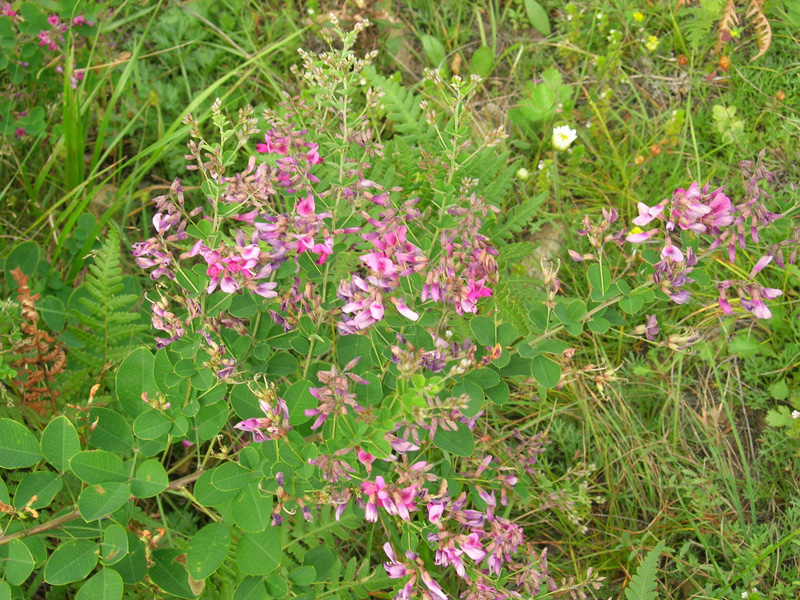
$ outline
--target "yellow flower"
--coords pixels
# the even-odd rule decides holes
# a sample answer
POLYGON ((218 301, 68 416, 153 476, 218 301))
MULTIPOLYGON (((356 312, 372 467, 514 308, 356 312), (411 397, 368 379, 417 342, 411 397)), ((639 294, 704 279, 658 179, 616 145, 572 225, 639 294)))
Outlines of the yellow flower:
POLYGON ((633 19, 639 22, 642 22, 644 18, 644 16, 641 12, 637 11, 633 13, 633 19))
POLYGON ((645 44, 646 48, 651 52, 655 51, 658 45, 659 41, 657 36, 649 35, 647 41, 645 44))

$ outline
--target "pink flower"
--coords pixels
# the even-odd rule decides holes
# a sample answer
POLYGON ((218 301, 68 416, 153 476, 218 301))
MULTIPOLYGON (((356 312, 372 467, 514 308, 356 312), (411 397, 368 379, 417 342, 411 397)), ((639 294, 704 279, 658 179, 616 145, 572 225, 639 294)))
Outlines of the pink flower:
POLYGON ((407 306, 402 298, 391 297, 390 299, 397 309, 400 314, 405 317, 412 321, 417 321, 419 318, 419 314, 411 309, 407 306))
POLYGON ((444 511, 444 504, 440 502, 430 502, 428 505, 428 519, 431 523, 435 523, 439 521, 444 511))
POLYGON ((773 259, 773 255, 769 254, 764 256, 758 261, 749 274, 748 278, 751 279, 764 268, 771 263, 773 259))
POLYGON ((277 397, 274 402, 274 406, 261 399, 259 403, 260 407, 265 416, 261 418, 249 418, 234 425, 234 428, 243 431, 251 432, 254 443, 278 439, 285 437, 291 427, 288 423, 289 419, 288 407, 282 398, 277 397))
POLYGON ((664 208, 664 204, 660 203, 651 208, 645 204, 640 202, 638 204, 639 216, 633 219, 633 224, 640 226, 645 226, 663 212, 664 208))
POLYGON ((625 239, 631 243, 640 243, 645 241, 660 231, 657 229, 652 229, 645 232, 639 232, 627 235, 625 239))
POLYGON ((470 557, 475 563, 479 563, 485 557, 486 553, 482 548, 481 542, 477 533, 473 533, 468 536, 466 540, 461 543, 461 550, 470 557))
POLYGON ((399 562, 397 560, 390 542, 386 542, 383 547, 386 554, 390 561, 385 563, 384 562, 384 567, 390 579, 395 579, 404 577, 408 574, 408 570, 406 566, 399 562))
POLYGON ((358 461, 364 464, 368 473, 371 473, 372 468, 372 464, 376 459, 376 457, 367 452, 360 448, 359 448, 356 454, 358 461))
POLYGON ((52 14, 47 18, 47 22, 54 28, 58 26, 60 22, 60 20, 58 16, 54 14, 52 14))
POLYGON ((681 250, 677 246, 673 246, 669 237, 667 236, 665 240, 665 247, 662 249, 661 254, 662 258, 669 258, 675 262, 679 263, 684 261, 684 256, 681 250))
POLYGON ((296 209, 298 214, 303 217, 315 217, 315 203, 312 194, 309 192, 306 198, 300 200, 297 204, 296 209))

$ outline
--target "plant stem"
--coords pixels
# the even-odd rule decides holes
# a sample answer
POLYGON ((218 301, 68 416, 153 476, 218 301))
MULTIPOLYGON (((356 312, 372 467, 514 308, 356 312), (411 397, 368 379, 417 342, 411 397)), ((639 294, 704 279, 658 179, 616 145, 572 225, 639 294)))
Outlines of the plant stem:
MULTIPOLYGON (((11 534, 0 536, 0 546, 4 546, 13 540, 25 538, 45 532, 57 529, 66 524, 81 517, 79 510, 76 508, 71 512, 51 520, 11 534)), ((172 482, 167 486, 167 490, 178 490, 195 481, 205 472, 202 468, 193 473, 182 478, 172 482)), ((135 495, 131 495, 129 501, 137 499, 135 495)))

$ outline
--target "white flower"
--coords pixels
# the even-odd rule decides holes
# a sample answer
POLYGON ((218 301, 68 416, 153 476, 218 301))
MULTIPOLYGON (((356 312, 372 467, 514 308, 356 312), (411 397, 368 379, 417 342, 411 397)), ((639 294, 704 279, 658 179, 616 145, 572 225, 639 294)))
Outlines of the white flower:
POLYGON ((800 411, 796 410, 795 410, 791 413, 791 417, 794 419, 796 419, 800 418, 800 411))
POLYGON ((577 137, 576 131, 565 125, 554 128, 552 140, 553 145, 556 150, 567 150, 577 137))
POLYGON ((746 600, 749 596, 748 592, 746 591, 745 591, 741 593, 741 598, 744 600, 746 600))

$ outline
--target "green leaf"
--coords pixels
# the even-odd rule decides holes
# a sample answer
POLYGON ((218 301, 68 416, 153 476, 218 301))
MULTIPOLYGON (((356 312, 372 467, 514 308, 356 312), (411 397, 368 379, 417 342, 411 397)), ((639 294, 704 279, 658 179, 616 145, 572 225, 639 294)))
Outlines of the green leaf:
POLYGON ((118 368, 116 378, 116 387, 117 397, 124 410, 133 417, 137 417, 149 407, 142 401, 142 393, 147 392, 152 399, 158 391, 154 376, 154 356, 147 348, 136 348, 123 361, 118 368))
POLYGON ((61 543, 52 554, 44 569, 44 580, 51 585, 61 585, 85 579, 98 562, 99 549, 97 543, 89 540, 78 539, 61 543))
POLYGON ((493 320, 484 316, 475 316, 470 321, 470 327, 474 334, 478 345, 487 346, 493 346, 496 340, 495 329, 495 324, 493 320))
POLYGON ((106 565, 110 565, 120 561, 128 552, 128 538, 126 530, 118 524, 112 523, 106 528, 101 546, 102 553, 101 558, 101 562, 106 565))
POLYGON ((235 524, 244 531, 254 533, 263 531, 270 523, 274 496, 270 493, 262 496, 257 481, 252 481, 241 490, 233 503, 231 513, 235 524))
POLYGON ((303 558, 303 565, 308 566, 312 566, 316 572, 316 581, 326 581, 330 576, 331 572, 336 564, 338 559, 331 549, 324 546, 318 546, 307 551, 303 558))
POLYGON ((656 600, 658 595, 656 590, 657 584, 658 567, 659 559, 665 547, 665 542, 662 540, 650 551, 641 563, 631 581, 625 590, 625 596, 626 600, 656 600))
POLYGON ((470 72, 483 78, 486 78, 492 70, 494 66, 494 54, 489 46, 481 46, 472 54, 470 72))
POLYGON ((90 416, 91 421, 96 424, 90 435, 90 444, 96 448, 115 453, 126 452, 132 448, 134 440, 130 424, 126 420, 124 416, 117 412, 107 408, 98 407, 91 409, 90 416))
POLYGON ((196 533, 190 542, 186 562, 186 567, 189 574, 196 580, 202 580, 215 572, 225 559, 230 546, 231 538, 228 528, 223 523, 210 523, 196 533))
POLYGON ((501 380, 497 385, 485 390, 487 396, 494 404, 499 405, 505 404, 510 398, 510 390, 508 384, 501 380))
POLYGON ((70 459, 70 466, 74 474, 85 483, 90 484, 113 482, 128 482, 128 475, 122 461, 116 454, 101 450, 79 452, 70 459))
POLYGON ((266 575, 278 567, 282 558, 282 548, 278 529, 270 527, 260 533, 245 533, 242 537, 236 552, 236 562, 241 572, 250 575, 266 575))
MULTIPOLYGON (((4 271, 6 283, 9 290, 16 290, 16 286, 11 271, 18 267, 26 274, 30 276, 34 274, 40 260, 40 251, 38 245, 32 241, 26 241, 15 246, 8 254, 4 264, 4 271)), ((33 282, 29 282, 29 286, 33 282)))
MULTIPOLYGON (((233 600, 267 600, 268 597, 266 588, 264 583, 260 577, 246 577, 239 585, 233 595, 233 600)), ((282 596, 272 596, 275 597, 284 597, 282 596)))
POLYGON ((265 582, 269 595, 274 598, 284 598, 289 592, 288 584, 281 574, 276 573, 265 578, 265 582))
POLYGON ((223 491, 240 490, 250 481, 251 473, 235 462, 228 462, 219 466, 212 471, 211 482, 214 488, 223 491))
POLYGON ((607 293, 611 286, 612 280, 611 272, 607 268, 596 263, 589 266, 589 268, 587 272, 588 278, 593 290, 597 291, 603 296, 607 293))
POLYGON ((561 368, 556 362, 541 354, 534 357, 531 362, 531 372, 538 383, 547 389, 551 389, 556 387, 560 380, 561 374, 561 368))
POLYGON ((775 382, 770 388, 770 393, 774 399, 779 400, 786 400, 789 396, 789 388, 785 379, 775 382))
POLYGON ((159 438, 169 432, 172 427, 172 423, 164 414, 154 409, 150 409, 138 415, 135 420, 133 426, 133 432, 136 437, 146 440, 154 440, 159 438))
POLYGON ((67 317, 67 311, 65 305, 58 297, 52 296, 48 296, 43 298, 37 309, 48 328, 55 333, 61 332, 65 328, 67 317))
POLYGON ((8 554, 5 560, 5 579, 12 585, 17 586, 22 584, 29 576, 34 569, 35 561, 28 548, 23 542, 17 539, 13 539, 8 545, 8 554))
POLYGON ((178 549, 162 549, 154 551, 153 556, 154 563, 149 570, 148 575, 151 581, 164 591, 170 595, 191 600, 199 595, 193 592, 189 583, 189 575, 185 567, 175 560, 184 552, 178 549))
POLYGON ((431 35, 423 35, 421 38, 422 45, 426 55, 429 60, 435 67, 440 68, 444 71, 448 68, 445 63, 446 59, 446 51, 441 41, 437 38, 431 35))
POLYGON ((644 305, 644 298, 639 295, 633 295, 621 299, 619 302, 620 309, 624 312, 632 315, 638 313, 644 305))
POLYGON ((8 469, 18 469, 32 466, 40 460, 42 456, 39 444, 32 432, 22 424, 3 417, 0 421, 0 467, 8 469))
POLYGON ((249 418, 259 418, 264 416, 260 408, 258 399, 246 385, 235 385, 230 395, 230 399, 231 405, 236 414, 241 420, 245 420, 249 418))
POLYGON ((229 408, 227 402, 217 402, 209 406, 202 406, 194 419, 200 441, 209 440, 215 436, 221 431, 228 419, 229 408))
POLYGON ((318 405, 318 401, 309 391, 311 384, 307 381, 297 381, 289 387, 283 395, 289 411, 289 421, 291 425, 296 426, 308 421, 312 418, 304 414, 304 410, 314 408, 318 405))
POLYGON ((115 562, 111 568, 120 574, 124 583, 131 585, 138 583, 144 578, 147 572, 148 568, 145 551, 144 543, 140 540, 131 532, 127 532, 128 542, 128 553, 124 555, 118 562, 115 562))
POLYGON ((289 579, 299 586, 310 586, 316 579, 316 571, 314 567, 308 566, 302 566, 295 569, 289 573, 289 579))
POLYGON ((150 459, 141 464, 137 469, 136 475, 131 484, 131 491, 137 498, 147 498, 155 496, 161 493, 168 487, 169 479, 165 469, 159 461, 154 459, 150 459))
POLYGON ((587 327, 595 333, 602 334, 606 333, 610 328, 611 324, 606 318, 599 316, 595 316, 588 322, 587 327))
POLYGON ((551 27, 549 22, 549 18, 547 13, 540 3, 535 0, 525 0, 524 3, 527 17, 533 27, 540 33, 545 36, 551 35, 551 27))
POLYGON ((69 459, 76 455, 81 449, 81 443, 74 425, 62 414, 51 421, 42 433, 42 453, 46 461, 60 471, 65 471, 69 469, 69 459))
POLYGON ((57 493, 62 489, 63 483, 63 479, 55 473, 47 471, 28 473, 20 483, 16 491, 14 499, 14 507, 20 510, 29 505, 31 508, 38 509, 46 507, 50 504, 57 493), (33 496, 37 496, 36 500, 29 504, 29 502, 33 496))
POLYGON ((124 587, 122 578, 118 572, 112 569, 102 569, 82 585, 74 600, 119 600, 122 598, 124 587))
POLYGON ((238 488, 236 489, 223 491, 216 488, 212 485, 212 477, 220 467, 216 467, 202 474, 195 484, 193 493, 196 499, 201 506, 210 506, 215 507, 224 504, 235 497, 238 492, 238 488))
POLYGON ((83 520, 89 522, 99 519, 113 512, 122 506, 129 500, 131 492, 129 483, 109 482, 92 484, 81 491, 77 505, 83 520))
POLYGON ((565 324, 574 323, 580 323, 586 312, 586 306, 582 301, 578 300, 569 301, 565 300, 557 303, 553 311, 555 315, 561 323, 565 324))
MULTIPOLYGON (((9 583, 5 581, 0 581, 0 600, 12 600, 12 591, 9 583)), ((288 593, 288 588, 287 591, 288 593)))
POLYGON ((472 433, 466 425, 458 422, 456 431, 448 431, 439 426, 434 436, 433 441, 434 445, 439 448, 461 457, 467 457, 471 456, 474 450, 474 438, 472 433))

